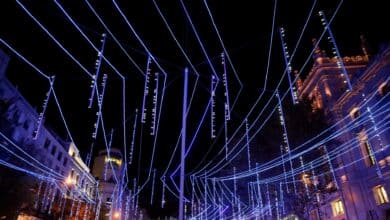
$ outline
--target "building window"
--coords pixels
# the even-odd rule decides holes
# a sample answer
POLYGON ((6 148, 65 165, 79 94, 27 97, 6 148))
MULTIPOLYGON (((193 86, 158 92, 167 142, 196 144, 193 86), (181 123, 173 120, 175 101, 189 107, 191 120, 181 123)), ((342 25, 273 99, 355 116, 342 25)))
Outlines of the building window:
POLYGON ((61 161, 62 157, 62 152, 59 152, 57 156, 57 160, 60 161, 61 161))
POLYGON ((371 146, 368 140, 365 130, 362 130, 358 135, 359 143, 364 161, 365 161, 366 166, 372 166, 376 164, 375 159, 373 151, 371 146))
POLYGON ((46 138, 45 142, 43 147, 45 148, 43 149, 48 149, 51 143, 51 141, 50 140, 46 138))
POLYGON ((28 130, 30 126, 30 121, 26 120, 25 122, 24 120, 23 127, 26 131, 28 131, 28 130))
POLYGON ((388 83, 384 82, 379 86, 378 90, 379 94, 383 97, 387 95, 389 93, 390 89, 390 85, 388 83))
POLYGON ((357 119, 360 115, 360 111, 358 107, 356 107, 352 109, 349 114, 350 114, 350 116, 353 120, 357 119))
POLYGON ((344 207, 341 199, 338 199, 336 200, 332 202, 331 201, 332 212, 334 217, 339 215, 343 215, 344 213, 344 207))
POLYGON ((53 145, 51 151, 51 155, 53 155, 54 156, 56 152, 56 147, 57 146, 53 145))
POLYGON ((327 97, 331 97, 332 95, 332 93, 329 86, 327 82, 325 84, 325 95, 326 93, 327 97))
POLYGON ((380 185, 373 188, 373 190, 374 196, 377 204, 380 205, 385 203, 389 203, 389 201, 387 193, 383 185, 380 185))
POLYGON ((67 164, 68 160, 65 156, 63 163, 64 166, 68 165, 67 164))
POLYGON ((74 177, 74 170, 72 168, 70 175, 70 179, 73 179, 74 177))

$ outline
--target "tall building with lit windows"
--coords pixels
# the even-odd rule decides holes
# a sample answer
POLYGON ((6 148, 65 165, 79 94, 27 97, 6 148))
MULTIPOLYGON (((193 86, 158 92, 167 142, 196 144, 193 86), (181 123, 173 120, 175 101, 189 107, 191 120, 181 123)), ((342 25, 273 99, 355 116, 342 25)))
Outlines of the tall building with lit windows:
POLYGON ((352 91, 348 91, 336 59, 328 57, 317 47, 314 56, 315 64, 304 81, 298 80, 299 99, 311 99, 313 111, 323 110, 330 126, 335 126, 331 134, 333 138, 332 142, 323 147, 332 162, 327 173, 334 172, 334 179, 331 175, 326 181, 325 191, 317 192, 317 200, 308 206, 308 218, 313 220, 324 219, 390 219, 390 202, 389 198, 390 188, 390 135, 389 124, 390 120, 389 105, 390 98, 388 94, 390 89, 390 46, 383 47, 379 54, 371 58, 363 44, 363 55, 347 57, 343 57, 343 62, 352 86, 352 91))
MULTIPOLYGON (((41 127, 37 126, 37 121, 41 117, 23 96, 7 78, 5 72, 10 58, 0 49, 0 148, 0 162, 4 169, 11 172, 19 172, 19 176, 25 176, 26 180, 21 187, 15 187, 15 192, 24 188, 34 197, 28 201, 22 201, 23 207, 15 207, 13 215, 21 214, 23 211, 32 215, 39 215, 54 219, 76 217, 93 216, 93 209, 95 202, 97 188, 97 182, 90 172, 89 167, 85 164, 80 156, 78 149, 74 143, 65 141, 53 131, 47 127, 43 117, 41 127), (78 212, 71 210, 71 206, 76 207, 80 207, 78 212)), ((0 178, 0 184, 8 182, 3 174, 0 178)), ((12 219, 17 217, 12 216, 12 219)))

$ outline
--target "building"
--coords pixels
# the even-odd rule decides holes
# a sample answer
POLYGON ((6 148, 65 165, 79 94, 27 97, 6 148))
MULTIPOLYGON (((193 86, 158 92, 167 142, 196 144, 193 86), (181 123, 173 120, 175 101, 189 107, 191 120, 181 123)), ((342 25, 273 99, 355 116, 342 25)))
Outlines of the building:
POLYGON ((326 219, 390 219, 390 209, 389 197, 390 189, 390 151, 388 147, 390 143, 389 116, 389 104, 390 46, 384 47, 379 54, 371 58, 367 52, 366 48, 363 44, 364 55, 342 58, 343 62, 353 89, 348 92, 348 87, 340 66, 336 58, 329 58, 317 48, 314 58, 315 64, 304 81, 298 80, 298 86, 299 98, 312 100, 313 111, 322 109, 330 125, 336 126, 333 132, 335 138, 328 144, 326 153, 331 152, 336 152, 337 156, 331 158, 330 170, 334 175, 327 184, 334 189, 324 193, 318 193, 317 201, 307 206, 308 212, 308 218, 313 220, 326 219))
POLYGON ((100 214, 100 218, 104 219, 108 216, 115 218, 119 218, 130 215, 130 195, 128 191, 125 183, 124 174, 124 166, 122 154, 120 150, 111 147, 109 151, 105 150, 101 150, 95 158, 92 173, 99 182, 99 186, 98 188, 99 192, 100 214))
MULTIPOLYGON (((89 167, 84 163, 75 144, 71 142, 67 142, 62 139, 54 132, 45 125, 44 117, 36 112, 35 110, 6 77, 5 72, 10 58, 4 52, 0 50, 0 112, 1 116, 0 121, 0 163, 13 170, 20 171, 26 175, 26 181, 22 186, 30 189, 35 195, 32 201, 28 201, 24 202, 24 210, 35 215, 57 217, 61 218, 82 216, 85 218, 93 214, 93 208, 95 203, 97 183, 94 177, 91 175, 89 167), (41 120, 41 126, 38 125, 41 120)), ((0 175, 0 183, 5 182, 7 177, 4 175, 0 175)), ((13 210, 19 210, 19 206, 13 210)), ((14 189, 17 191, 23 189, 14 189)))

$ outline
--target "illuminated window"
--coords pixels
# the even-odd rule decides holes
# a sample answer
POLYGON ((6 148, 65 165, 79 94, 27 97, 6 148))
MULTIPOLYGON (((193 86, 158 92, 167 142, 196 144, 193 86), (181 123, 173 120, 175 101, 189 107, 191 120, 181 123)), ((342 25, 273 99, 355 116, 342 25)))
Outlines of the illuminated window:
POLYGON ((378 90, 379 94, 383 97, 383 96, 387 95, 390 90, 390 85, 388 83, 384 82, 379 86, 378 90))
POLYGON ((353 120, 358 118, 360 116, 360 112, 358 107, 356 107, 352 109, 349 114, 350 114, 350 116, 353 120))
POLYGON ((383 185, 380 185, 373 188, 373 190, 375 199, 378 205, 385 204, 383 203, 388 203, 389 201, 387 193, 383 185))
POLYGON ((336 200, 332 202, 331 203, 332 210, 333 216, 343 215, 344 213, 344 207, 341 199, 337 199, 339 200, 336 200))
POLYGON ((364 161, 365 161, 366 166, 371 166, 375 165, 375 160, 372 148, 368 140, 365 130, 362 130, 358 135, 359 143, 364 161))

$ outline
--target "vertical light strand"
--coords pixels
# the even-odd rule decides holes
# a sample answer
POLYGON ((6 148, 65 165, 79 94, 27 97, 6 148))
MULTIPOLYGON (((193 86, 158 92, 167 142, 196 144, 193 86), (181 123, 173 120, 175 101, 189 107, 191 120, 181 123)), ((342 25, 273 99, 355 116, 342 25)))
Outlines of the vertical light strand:
POLYGON ((304 164, 303 157, 301 156, 299 157, 302 171, 302 180, 304 184, 306 195, 309 199, 310 195, 308 185, 306 179, 307 177, 308 179, 308 175, 305 170, 305 166, 304 164))
POLYGON ((215 76, 213 75, 211 76, 210 89, 210 94, 211 92, 210 98, 211 102, 210 111, 210 119, 211 139, 214 139, 216 137, 215 124, 215 91, 214 87, 216 82, 215 80, 215 76))
POLYGON ((254 210, 254 206, 253 193, 253 189, 252 185, 253 186, 251 182, 249 182, 248 185, 248 193, 249 201, 249 205, 252 209, 253 210, 254 210))
POLYGON ((87 220, 90 207, 90 204, 86 203, 85 204, 84 212, 83 219, 83 220, 87 220))
POLYGON ((251 168, 251 163, 250 148, 249 133, 249 127, 248 120, 249 119, 245 118, 245 128, 246 144, 247 150, 248 166, 248 170, 252 169, 251 168))
MULTIPOLYGON (((370 120, 373 125, 374 131, 380 146, 381 151, 385 150, 384 149, 382 141, 378 133, 378 129, 370 107, 366 104, 366 111, 368 112, 368 116, 370 120)), ((370 143, 369 151, 369 155, 372 156, 375 162, 376 170, 378 177, 382 179, 383 177, 382 171, 379 166, 376 156, 377 153, 372 150, 371 144, 370 143)), ((362 95, 365 103, 366 103, 368 102, 366 97, 365 96, 364 92, 362 95)))
POLYGON ((334 55, 337 60, 337 66, 342 72, 341 76, 345 77, 344 78, 343 83, 346 84, 347 87, 346 92, 348 92, 352 91, 352 85, 351 85, 349 77, 342 58, 339 51, 333 34, 330 28, 329 24, 323 11, 319 11, 319 15, 321 19, 321 22, 324 27, 324 31, 325 30, 328 32, 329 36, 328 38, 333 47, 332 50, 333 55, 334 55))
POLYGON ((153 203, 153 201, 154 193, 155 183, 156 169, 153 169, 153 173, 152 184, 151 194, 150 201, 150 205, 154 204, 153 203))
POLYGON ((131 199, 132 193, 131 195, 131 191, 130 189, 126 198, 125 214, 125 220, 128 220, 129 218, 130 211, 131 199))
POLYGON ((90 166, 91 161, 93 154, 94 142, 92 142, 90 148, 90 150, 87 156, 86 160, 86 164, 89 168, 90 166))
MULTIPOLYGON (((287 183, 287 174, 285 164, 284 153, 284 149, 283 145, 280 145, 281 157, 283 170, 285 183, 287 183)), ((290 193, 289 189, 288 184, 284 184, 286 185, 286 192, 289 193, 290 193)))
POLYGON ((234 189, 234 192, 233 190, 234 194, 234 204, 237 205, 237 198, 236 200, 237 196, 237 187, 236 172, 236 167, 233 167, 233 181, 234 187, 233 185, 234 189))
POLYGON ((39 184, 38 191, 36 195, 34 208, 37 209, 39 208, 39 196, 40 196, 43 183, 43 180, 41 180, 39 184))
POLYGON ((150 135, 154 136, 155 134, 156 127, 157 109, 158 101, 159 83, 159 74, 157 71, 155 74, 155 89, 153 91, 153 102, 152 115, 151 130, 150 135))
POLYGON ((281 216, 284 216, 285 214, 285 206, 284 195, 283 186, 283 182, 280 182, 279 185, 279 192, 280 200, 281 212, 281 216))
POLYGON ((132 141, 130 146, 129 159, 129 165, 131 165, 133 160, 133 155, 135 143, 135 138, 137 126, 138 114, 138 110, 136 107, 135 112, 135 117, 133 125, 132 137, 132 141))
POLYGON ((162 187, 162 191, 161 204, 161 208, 164 208, 165 202, 165 182, 166 178, 167 177, 163 176, 162 181, 163 182, 162 187))
POLYGON ((100 215, 101 203, 102 205, 101 197, 99 197, 97 204, 96 212, 94 213, 96 213, 95 216, 95 220, 99 220, 100 215))
POLYGON ((282 125, 283 131, 283 140, 285 144, 285 152, 288 153, 289 160, 290 164, 290 169, 293 182, 294 192, 296 195, 297 193, 296 184, 295 179, 293 165, 291 157, 290 147, 289 142, 284 115, 281 100, 278 92, 277 90, 276 95, 278 102, 278 108, 280 123, 282 125))
POLYGON ((50 205, 48 209, 48 214, 50 215, 52 211, 53 204, 55 201, 55 197, 57 196, 57 192, 58 190, 56 187, 53 191, 52 196, 50 201, 50 205))
POLYGON ((227 106, 225 102, 225 109, 224 126, 224 134, 225 138, 224 142, 225 154, 225 159, 228 160, 228 131, 227 114, 227 106))
POLYGON ((215 182, 215 178, 214 176, 212 180, 213 194, 213 205, 215 208, 216 204, 216 189, 215 182))
POLYGON ((90 95, 88 108, 91 108, 92 106, 94 97, 97 87, 96 83, 99 77, 99 74, 102 60, 105 44, 106 38, 106 34, 104 33, 103 32, 101 41, 102 43, 101 48, 97 55, 97 59, 95 63, 95 69, 96 69, 95 73, 92 77, 91 91, 91 95, 90 95))
MULTIPOLYGON (((256 174, 256 182, 258 194, 258 205, 261 211, 263 210, 263 203, 261 190, 260 181, 260 175, 258 171, 256 174)), ((256 163, 256 167, 257 169, 259 164, 257 163, 256 163)), ((261 218, 262 219, 263 219, 262 215, 261 218)))
POLYGON ((288 82, 289 82, 289 89, 292 97, 293 105, 298 104, 298 97, 296 87, 293 85, 291 77, 292 75, 292 70, 289 52, 288 51, 287 43, 285 41, 285 30, 282 26, 280 29, 279 27, 279 32, 281 40, 282 47, 284 56, 284 60, 286 65, 288 82))
POLYGON ((191 190, 192 188, 191 193, 191 214, 193 220, 194 218, 195 211, 194 206, 195 205, 194 202, 195 191, 194 182, 194 175, 191 175, 190 179, 191 181, 191 190))
POLYGON ((236 210, 235 211, 236 206, 235 202, 236 204, 236 198, 234 194, 235 193, 231 193, 232 201, 232 214, 233 220, 235 218, 235 214, 236 210))
POLYGON ((181 147, 180 168, 180 176, 179 207, 179 220, 184 220, 185 217, 184 212, 184 200, 185 202, 184 194, 185 188, 184 184, 185 176, 185 163, 186 141, 186 135, 187 117, 186 119, 187 113, 187 105, 188 83, 188 68, 185 68, 184 72, 183 93, 182 114, 182 119, 181 140, 181 147))
POLYGON ((325 156, 328 162, 328 164, 330 168, 333 178, 336 189, 340 189, 338 185, 338 182, 336 178, 335 173, 333 166, 332 162, 331 164, 331 159, 330 159, 326 145, 323 145, 324 150, 325 152, 325 156))
POLYGON ((279 205, 278 194, 276 188, 277 188, 275 185, 275 192, 274 190, 275 196, 275 207, 276 215, 276 219, 278 220, 282 219, 280 217, 280 210, 279 205))
POLYGON ((139 201, 140 193, 139 195, 140 190, 140 186, 138 186, 137 191, 136 199, 135 204, 135 216, 137 216, 139 211, 139 201))
POLYGON ((266 186, 266 192, 267 206, 268 204, 267 211, 268 209, 267 213, 269 217, 270 215, 272 219, 272 214, 271 203, 269 189, 269 185, 267 181, 266 186))
POLYGON ((49 90, 46 94, 46 96, 43 103, 42 107, 42 111, 40 112, 37 121, 36 125, 37 124, 36 128, 33 133, 33 140, 37 140, 39 133, 45 114, 48 104, 51 94, 51 93, 53 89, 54 79, 55 79, 54 76, 49 79, 50 81, 50 86, 49 90))
POLYGON ((45 212, 48 211, 49 206, 52 204, 53 200, 50 199, 53 193, 53 190, 54 184, 51 182, 49 186, 49 190, 46 197, 46 200, 45 200, 43 209, 45 212))
POLYGON ((81 199, 79 199, 77 205, 76 212, 75 215, 77 219, 79 216, 81 204, 81 199))
POLYGON ((149 80, 151 73, 151 67, 150 69, 151 61, 151 57, 149 54, 147 61, 146 70, 144 86, 143 100, 142 104, 141 115, 141 123, 145 123, 146 121, 147 112, 146 105, 146 99, 149 93, 149 84, 150 78, 149 80))
POLYGON ((45 210, 46 201, 48 196, 50 185, 49 187, 49 182, 46 182, 45 187, 45 188, 42 200, 41 201, 41 211, 44 212, 45 210))
POLYGON ((318 179, 315 173, 315 171, 313 167, 312 161, 310 161, 310 166, 312 177, 313 184, 314 186, 314 190, 316 193, 316 199, 318 204, 320 201, 319 193, 317 192, 318 188, 317 187, 318 183, 318 179))
POLYGON ((204 182, 204 199, 205 219, 208 219, 208 203, 207 199, 208 195, 207 190, 207 171, 205 171, 204 177, 205 175, 204 182))
POLYGON ((224 93, 226 101, 225 102, 227 106, 227 116, 226 114, 227 120, 230 120, 231 118, 229 94, 228 84, 227 71, 225 57, 225 55, 222 51, 221 56, 221 61, 223 68, 223 84, 225 89, 225 93, 224 93))
POLYGON ((71 205, 69 217, 73 217, 73 212, 74 204, 76 199, 74 197, 72 200, 72 204, 71 205))
POLYGON ((238 209, 238 219, 241 219, 241 200, 239 195, 237 195, 238 209))
POLYGON ((94 125, 95 130, 94 131, 92 134, 92 137, 95 141, 96 139, 100 122, 101 118, 103 103, 105 91, 107 80, 107 74, 105 74, 103 75, 102 84, 101 82, 102 89, 101 93, 98 97, 98 112, 96 114, 97 117, 96 122, 94 125))
POLYGON ((135 202, 136 204, 135 199, 136 195, 138 194, 137 189, 137 180, 135 177, 133 180, 133 193, 134 195, 132 197, 132 209, 134 214, 135 210, 135 202))

